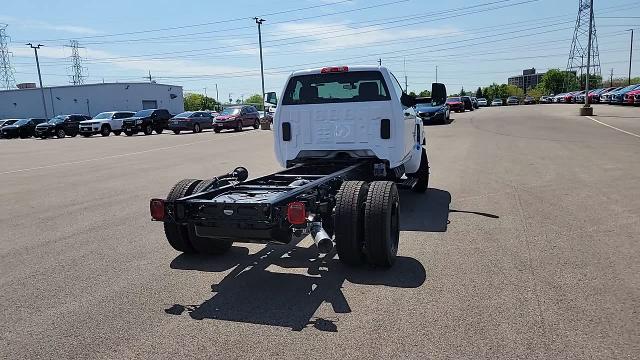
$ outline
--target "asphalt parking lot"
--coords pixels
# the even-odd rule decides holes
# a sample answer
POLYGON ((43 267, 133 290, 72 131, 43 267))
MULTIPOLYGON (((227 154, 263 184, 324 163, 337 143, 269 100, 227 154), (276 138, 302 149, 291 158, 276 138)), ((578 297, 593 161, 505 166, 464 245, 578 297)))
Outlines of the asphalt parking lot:
POLYGON ((287 247, 237 244, 225 257, 182 256, 168 246, 160 224, 149 221, 148 199, 165 196, 172 185, 182 178, 205 178, 227 172, 237 166, 247 166, 252 177, 277 171, 270 131, 249 130, 239 133, 166 134, 149 136, 0 141, 0 306, 0 358, 297 358, 640 358, 638 320, 640 257, 640 108, 596 105, 593 119, 577 116, 577 106, 556 104, 492 108, 452 115, 455 120, 449 125, 427 127, 427 143, 432 175, 427 195, 401 192, 401 237, 398 263, 391 270, 347 269, 335 259, 318 257, 309 238, 287 247))

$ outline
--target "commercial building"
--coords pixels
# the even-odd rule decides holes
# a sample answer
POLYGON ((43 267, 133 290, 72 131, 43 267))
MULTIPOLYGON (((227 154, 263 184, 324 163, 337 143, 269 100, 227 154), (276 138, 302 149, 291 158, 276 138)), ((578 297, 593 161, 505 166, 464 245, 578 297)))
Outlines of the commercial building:
POLYGON ((164 108, 175 114, 184 111, 183 90, 181 86, 152 83, 134 83, 106 83, 49 87, 43 88, 46 107, 46 115, 43 103, 41 88, 28 88, 0 91, 0 118, 17 118, 40 117, 50 118, 56 115, 76 113, 94 116, 103 111, 122 110, 137 111, 142 109, 157 108, 164 108))
POLYGON ((532 69, 527 69, 523 70, 522 75, 513 76, 508 78, 508 84, 516 86, 526 91, 528 89, 534 88, 541 82, 543 77, 545 73, 537 73, 535 68, 530 68, 532 69))

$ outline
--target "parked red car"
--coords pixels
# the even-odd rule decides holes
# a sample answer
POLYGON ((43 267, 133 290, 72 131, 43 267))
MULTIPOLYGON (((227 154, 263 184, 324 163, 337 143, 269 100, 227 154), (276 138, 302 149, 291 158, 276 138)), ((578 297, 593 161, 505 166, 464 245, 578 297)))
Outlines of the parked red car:
POLYGON ((631 91, 624 95, 623 104, 626 105, 631 105, 640 106, 639 99, 640 101, 640 89, 636 90, 631 91))
POLYGON ((463 102, 461 98, 459 97, 451 97, 447 99, 446 103, 449 107, 451 112, 452 111, 459 112, 463 112, 465 111, 465 107, 463 102))
POLYGON ((245 126, 253 126, 254 129, 258 129, 260 125, 259 118, 259 113, 255 107, 247 105, 240 105, 238 106, 231 106, 224 109, 215 119, 213 123, 214 131, 217 133, 224 129, 233 129, 236 131, 242 131, 245 126))

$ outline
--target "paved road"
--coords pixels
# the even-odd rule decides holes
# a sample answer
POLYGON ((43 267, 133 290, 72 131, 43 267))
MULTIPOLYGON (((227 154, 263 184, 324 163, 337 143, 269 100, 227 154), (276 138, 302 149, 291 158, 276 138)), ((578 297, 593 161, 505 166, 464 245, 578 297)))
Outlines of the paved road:
POLYGON ((293 247, 239 245, 223 258, 189 257, 176 253, 165 242, 161 226, 148 220, 148 198, 164 195, 179 178, 205 178, 244 164, 254 177, 277 169, 269 132, 215 133, 55 140, 0 140, 0 359, 69 358, 428 358, 639 358, 640 325, 638 320, 640 257, 640 137, 640 114, 640 109, 597 106, 594 119, 630 133, 622 132, 577 115, 574 105, 484 108, 472 113, 456 114, 452 125, 428 127, 428 143, 433 179, 426 197, 402 192, 402 231, 399 260, 393 270, 347 270, 335 259, 318 259, 308 238, 293 247))

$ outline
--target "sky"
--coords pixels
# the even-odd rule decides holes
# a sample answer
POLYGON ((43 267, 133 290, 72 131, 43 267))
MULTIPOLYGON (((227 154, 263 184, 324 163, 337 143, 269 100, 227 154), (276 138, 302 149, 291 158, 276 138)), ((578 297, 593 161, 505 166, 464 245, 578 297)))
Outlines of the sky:
MULTIPOLYGON (((393 72, 404 86, 406 75, 409 92, 428 89, 433 81, 443 82, 450 92, 498 83, 506 83, 509 76, 521 74, 522 69, 534 67, 542 72, 549 68, 566 68, 578 7, 578 0, 471 0, 457 1, 399 0, 350 0, 192 1, 70 0, 3 0, 0 22, 5 24, 16 82, 38 82, 33 50, 24 44, 30 42, 44 45, 39 51, 44 86, 69 84, 71 75, 70 40, 79 41, 85 83, 143 81, 151 74, 153 80, 162 83, 183 86, 185 91, 209 94, 221 100, 244 98, 260 92, 260 66, 257 25, 252 17, 265 18, 262 29, 266 91, 281 91, 290 71, 327 66, 376 64, 379 60, 393 72)), ((596 25, 603 76, 627 77, 629 61, 630 28, 636 29, 636 40, 640 38, 640 3, 636 0, 595 0, 596 25)), ((640 74, 640 44, 634 40, 633 76, 640 74)))

